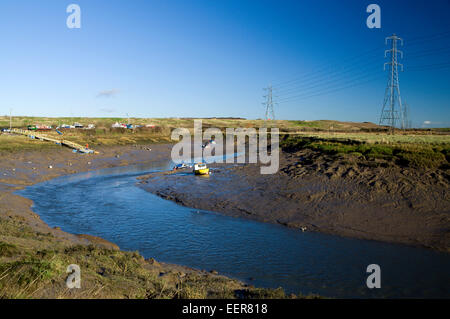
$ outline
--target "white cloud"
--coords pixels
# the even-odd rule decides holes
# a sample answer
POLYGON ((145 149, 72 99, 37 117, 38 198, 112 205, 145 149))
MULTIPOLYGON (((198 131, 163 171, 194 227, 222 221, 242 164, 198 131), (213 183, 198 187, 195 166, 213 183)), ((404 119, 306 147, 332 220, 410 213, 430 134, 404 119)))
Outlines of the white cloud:
POLYGON ((107 97, 105 98, 114 97, 116 95, 121 91, 117 89, 109 89, 111 90, 106 90, 100 91, 97 95, 98 99, 100 97, 107 97))

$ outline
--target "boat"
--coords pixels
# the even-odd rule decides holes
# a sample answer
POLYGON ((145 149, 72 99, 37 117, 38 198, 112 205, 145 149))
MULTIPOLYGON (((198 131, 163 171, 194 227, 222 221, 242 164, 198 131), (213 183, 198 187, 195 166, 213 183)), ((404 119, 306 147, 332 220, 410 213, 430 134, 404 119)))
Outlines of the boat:
POLYGON ((183 163, 179 164, 176 164, 178 165, 174 166, 173 170, 175 170, 184 169, 189 167, 187 164, 183 163))
POLYGON ((195 175, 209 175, 209 169, 206 165, 205 163, 196 163, 194 166, 194 171, 195 175))
POLYGON ((35 131, 48 131, 52 130, 52 128, 51 126, 41 125, 28 125, 27 128, 28 130, 35 131))

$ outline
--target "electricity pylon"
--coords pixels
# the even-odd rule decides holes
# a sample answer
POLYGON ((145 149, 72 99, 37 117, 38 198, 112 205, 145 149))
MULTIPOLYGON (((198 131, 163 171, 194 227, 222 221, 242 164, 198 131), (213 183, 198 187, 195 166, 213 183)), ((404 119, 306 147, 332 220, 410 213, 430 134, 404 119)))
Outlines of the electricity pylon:
POLYGON ((263 97, 267 100, 261 104, 265 105, 266 110, 265 113, 265 121, 272 120, 276 119, 275 118, 274 109, 274 104, 277 104, 273 102, 273 90, 272 85, 270 85, 266 88, 263 89, 268 92, 263 97))
POLYGON ((397 49, 397 44, 398 40, 403 46, 403 40, 394 34, 386 38, 385 41, 387 46, 389 40, 391 40, 392 45, 391 49, 385 51, 385 58, 387 57, 387 53, 389 52, 391 61, 384 64, 384 70, 386 70, 386 65, 389 65, 389 76, 387 85, 379 124, 382 125, 382 124, 390 126, 392 133, 399 120, 402 128, 405 126, 403 115, 401 98, 399 85, 398 68, 400 66, 403 72, 403 65, 398 62, 398 54, 400 54, 403 59, 403 52, 397 49))
POLYGON ((410 117, 410 111, 409 106, 405 101, 403 104, 403 122, 404 126, 403 129, 409 129, 412 127, 410 117))

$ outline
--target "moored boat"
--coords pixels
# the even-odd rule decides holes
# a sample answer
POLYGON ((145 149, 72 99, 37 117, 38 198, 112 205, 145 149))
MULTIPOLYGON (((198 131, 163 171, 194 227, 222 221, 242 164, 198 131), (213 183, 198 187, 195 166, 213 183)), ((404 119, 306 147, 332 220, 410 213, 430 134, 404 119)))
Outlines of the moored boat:
POLYGON ((195 175, 209 175, 209 169, 206 165, 205 163, 196 163, 194 166, 194 171, 195 175))

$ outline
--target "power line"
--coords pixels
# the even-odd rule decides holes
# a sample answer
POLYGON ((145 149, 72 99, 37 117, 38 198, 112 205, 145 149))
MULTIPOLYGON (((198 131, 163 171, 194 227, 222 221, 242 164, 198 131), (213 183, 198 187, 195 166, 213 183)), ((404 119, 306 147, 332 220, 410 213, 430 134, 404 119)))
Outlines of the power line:
POLYGON ((403 57, 403 52, 397 49, 398 45, 397 42, 403 43, 402 39, 393 34, 392 36, 386 38, 386 45, 390 39, 392 45, 391 49, 385 51, 385 57, 388 52, 392 61, 384 63, 384 67, 389 64, 389 76, 387 85, 381 114, 379 122, 380 125, 384 124, 390 126, 391 130, 393 131, 398 120, 400 120, 402 129, 404 126, 404 122, 399 84, 398 69, 399 65, 403 70, 403 65, 398 62, 398 53, 403 57), (396 106, 398 103, 398 110, 396 106))
MULTIPOLYGON (((331 76, 321 78, 308 84, 294 89, 289 91, 281 92, 288 95, 282 99, 290 98, 292 93, 297 93, 293 96, 297 96, 301 91, 301 95, 308 92, 317 87, 324 86, 345 80, 347 78, 346 75, 356 68, 349 68, 344 71, 338 74, 331 76)), ((373 75, 374 71, 376 72, 374 65, 370 65, 363 68, 359 67, 357 72, 353 72, 350 77, 351 78, 360 76, 361 74, 366 76, 369 75, 373 75)))
POLYGON ((450 66, 450 62, 444 62, 442 63, 431 64, 425 65, 421 65, 409 67, 407 69, 408 71, 425 70, 431 70, 436 69, 445 68, 450 66))
POLYGON ((314 91, 308 93, 304 93, 280 100, 279 103, 285 103, 302 100, 317 96, 320 96, 350 88, 363 85, 374 81, 382 78, 382 75, 377 75, 375 76, 372 74, 362 76, 343 83, 337 83, 337 85, 327 87, 327 88, 314 91))
MULTIPOLYGON (((340 69, 342 70, 336 70, 324 75, 319 75, 311 78, 316 78, 312 81, 309 81, 300 85, 295 87, 282 89, 278 91, 280 93, 284 95, 287 94, 288 96, 284 98, 290 98, 289 94, 298 91, 307 89, 306 91, 321 85, 345 78, 344 75, 347 74, 356 69, 359 71, 363 70, 373 70, 373 66, 361 68, 360 63, 348 66, 342 66, 340 69), (313 85, 318 83, 320 85, 313 85)), ((369 63, 376 62, 372 59, 368 61, 361 61, 364 63, 369 63)), ((428 50, 423 51, 417 51, 420 52, 431 52, 428 50)), ((408 59, 410 56, 408 53, 408 59)), ((378 59, 378 57, 375 58, 378 59)))
MULTIPOLYGON (((359 76, 351 78, 350 81, 338 83, 336 85, 328 86, 322 89, 316 90, 309 92, 313 87, 311 88, 305 92, 292 96, 285 97, 279 100, 280 105, 281 104, 307 99, 313 97, 325 95, 336 92, 346 89, 364 85, 365 84, 372 82, 381 78, 380 75, 374 77, 373 74, 364 74, 359 76), (361 81, 366 79, 366 81, 361 81)), ((446 68, 450 67, 450 63, 445 63, 441 64, 437 64, 417 66, 412 67, 408 68, 408 71, 414 71, 429 70, 439 68, 446 68)), ((321 86, 323 83, 313 86, 316 87, 321 86)))
POLYGON ((274 108, 274 104, 277 104, 273 102, 273 89, 272 85, 270 85, 266 88, 263 89, 267 91, 267 94, 262 97, 266 98, 266 101, 261 104, 265 105, 266 110, 265 113, 265 119, 266 123, 268 120, 273 120, 275 119, 274 108))
MULTIPOLYGON (((320 83, 326 83, 345 78, 345 75, 355 70, 359 71, 363 71, 374 67, 369 65, 369 68, 367 66, 367 60, 362 64, 356 64, 348 66, 343 66, 336 70, 320 76, 318 76, 302 84, 289 89, 279 90, 279 94, 289 94, 289 93, 310 88, 311 87, 315 87, 315 84, 320 83)), ((372 58, 371 62, 375 62, 372 58)))
POLYGON ((420 54, 425 54, 433 52, 434 53, 438 53, 443 51, 444 52, 448 51, 450 48, 450 46, 446 46, 448 47, 434 48, 430 48, 426 50, 411 51, 408 55, 408 56, 412 56, 420 54))
POLYGON ((437 33, 438 34, 425 35, 409 39, 407 39, 408 44, 407 47, 412 46, 414 46, 421 43, 433 41, 438 40, 442 40, 442 38, 445 38, 450 36, 450 31, 445 31, 447 32, 437 33))
MULTIPOLYGON (((336 62, 331 62, 323 64, 318 67, 320 68, 305 74, 303 76, 294 78, 290 80, 280 82, 273 87, 280 90, 283 88, 289 87, 300 81, 310 80, 317 77, 319 75, 324 74, 328 74, 331 68, 336 66, 336 62)), ((382 48, 381 46, 376 48, 369 50, 345 60, 344 59, 343 63, 351 62, 353 65, 356 60, 362 58, 371 53, 374 53, 382 48)))
MULTIPOLYGON (((313 76, 317 75, 319 73, 327 73, 331 67, 336 66, 336 61, 334 62, 328 62, 319 66, 319 69, 309 72, 300 76, 293 75, 291 79, 282 81, 277 81, 273 87, 274 88, 280 89, 283 87, 289 86, 293 83, 302 80, 306 80, 313 76)), ((408 39, 408 46, 415 46, 422 43, 437 40, 441 40, 444 38, 450 37, 450 31, 434 34, 421 36, 414 38, 408 39)), ((352 64, 354 64, 356 60, 364 57, 369 54, 374 53, 384 47, 380 46, 375 48, 365 51, 349 58, 343 61, 343 63, 349 62, 352 64)))
MULTIPOLYGON (((308 86, 308 89, 303 91, 302 93, 281 98, 278 102, 282 104, 290 102, 302 100, 314 97, 328 94, 343 90, 345 89, 363 85, 372 82, 381 78, 379 75, 374 77, 373 74, 360 73, 355 77, 354 75, 347 81, 336 83, 339 77, 325 82, 321 82, 316 85, 312 86, 308 86), (333 85, 329 85, 321 89, 313 90, 314 88, 319 87, 324 85, 326 83, 335 84, 333 85)), ((440 68, 446 68, 450 67, 450 63, 443 63, 445 64, 440 64, 420 66, 416 66, 408 68, 408 71, 415 71, 430 70, 440 68)), ((370 70, 373 69, 373 66, 368 69, 370 70)))
MULTIPOLYGON (((278 101, 281 103, 287 103, 307 99, 312 97, 324 95, 365 84, 379 79, 381 76, 374 76, 374 67, 369 65, 380 58, 372 55, 382 47, 377 47, 357 55, 344 61, 343 65, 337 67, 336 63, 327 63, 320 66, 315 70, 296 78, 285 81, 279 82, 270 89, 277 89, 277 92, 286 95, 278 101), (346 79, 346 75, 352 73, 348 81, 340 81, 346 79), (323 88, 315 90, 314 89, 322 86, 323 88), (356 74, 351 71, 357 70, 356 74)), ((389 82, 388 83, 387 94, 392 91, 390 87, 392 83, 393 89, 393 101, 398 104, 399 111, 394 107, 394 117, 392 111, 389 117, 394 118, 394 122, 400 120, 402 128, 406 126, 404 114, 408 115, 408 109, 405 114, 402 110, 400 91, 398 83, 398 66, 404 67, 398 61, 397 53, 403 55, 397 48, 397 41, 401 40, 397 36, 395 54, 396 52, 395 62, 386 63, 394 67, 394 80, 392 81, 392 68, 389 82)), ((450 31, 441 33, 413 38, 408 41, 408 47, 415 46, 425 42, 440 40, 444 38, 450 37, 450 31)), ((417 58, 442 53, 446 53, 450 47, 443 47, 436 49, 417 50, 408 55, 408 61, 417 58)), ((442 64, 411 66, 408 70, 414 71, 429 70, 437 68, 446 68, 450 66, 447 62, 442 64)), ((271 104, 265 102, 266 108, 266 118, 271 117, 267 114, 271 110, 266 106, 271 104)), ((391 101, 391 97, 388 96, 383 104, 383 110, 385 104, 391 101)), ((386 51, 391 52, 391 59, 392 61, 393 48, 386 51)), ((393 40, 393 36, 386 39, 393 40)), ((392 124, 392 118, 388 121, 392 124)), ((384 118, 382 114, 380 121, 384 118)), ((390 108, 390 104, 386 106, 390 108)))

